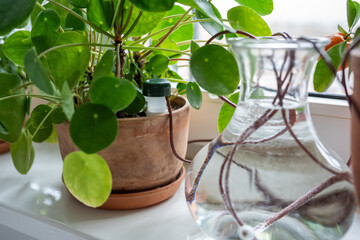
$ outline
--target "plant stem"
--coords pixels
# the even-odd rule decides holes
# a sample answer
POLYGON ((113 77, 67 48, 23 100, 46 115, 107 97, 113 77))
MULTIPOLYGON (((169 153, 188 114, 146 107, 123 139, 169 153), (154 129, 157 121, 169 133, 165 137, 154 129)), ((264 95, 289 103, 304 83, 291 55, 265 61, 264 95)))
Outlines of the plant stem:
POLYGON ((80 20, 86 23, 94 29, 99 32, 102 33, 108 37, 112 39, 115 39, 115 36, 112 35, 98 27, 89 21, 78 14, 72 10, 61 4, 53 0, 47 0, 50 2, 60 7, 68 12, 80 20))
MULTIPOLYGON (((155 46, 155 47, 159 47, 176 29, 183 20, 192 10, 192 8, 191 8, 187 10, 182 16, 171 28, 160 40, 155 46)), ((149 50, 143 54, 139 59, 140 60, 144 59, 152 53, 152 50, 149 50)))
POLYGON ((40 54, 38 56, 39 59, 43 56, 50 52, 55 50, 58 49, 69 47, 82 46, 100 46, 113 47, 113 45, 109 44, 105 44, 89 43, 76 43, 72 44, 67 44, 56 46, 53 47, 46 50, 40 54))
POLYGON ((126 29, 130 21, 133 9, 133 5, 131 5, 131 8, 130 8, 128 16, 125 23, 121 28, 121 32, 120 30, 119 35, 120 37, 126 29))
POLYGON ((170 49, 161 48, 155 47, 146 47, 130 46, 124 46, 126 45, 122 46, 123 49, 127 49, 132 50, 132 49, 136 50, 140 48, 146 50, 147 50, 164 51, 176 53, 184 55, 192 56, 191 55, 190 53, 183 52, 185 51, 181 51, 170 49))
MULTIPOLYGON (((114 24, 116 19, 119 12, 120 6, 124 7, 122 6, 125 6, 122 4, 126 1, 122 0, 120 1, 118 1, 118 3, 115 9, 114 15, 111 23, 111 27, 110 28, 114 27, 114 24)), ((116 31, 115 34, 116 36, 116 31)))
MULTIPOLYGON (((101 58, 102 53, 101 55, 102 49, 103 46, 100 46, 99 50, 99 54, 97 60, 97 62, 99 62, 101 58)), ((100 42, 102 45, 103 41, 103 34, 99 35, 101 36, 100 38, 100 42)))
POLYGON ((180 79, 170 78, 165 78, 168 80, 172 82, 182 83, 186 83, 185 84, 189 82, 189 81, 184 80, 180 79))
POLYGON ((115 75, 117 78, 121 78, 121 63, 120 56, 121 58, 120 48, 121 44, 119 42, 116 46, 116 70, 115 75))
POLYGON ((140 11, 137 17, 134 22, 129 29, 124 35, 123 37, 124 39, 128 37, 129 35, 133 30, 137 24, 141 17, 143 13, 143 11, 140 11))
POLYGON ((18 94, 16 95, 12 95, 0 98, 0 102, 1 101, 17 97, 25 96, 30 97, 35 97, 51 101, 48 99, 61 100, 61 98, 59 97, 52 96, 48 95, 32 94, 18 94))
POLYGON ((190 59, 180 58, 171 58, 173 59, 169 59, 169 61, 190 61, 190 59))
POLYGON ((14 93, 16 91, 20 89, 25 88, 28 86, 33 85, 33 82, 28 82, 24 84, 11 90, 10 93, 14 93))

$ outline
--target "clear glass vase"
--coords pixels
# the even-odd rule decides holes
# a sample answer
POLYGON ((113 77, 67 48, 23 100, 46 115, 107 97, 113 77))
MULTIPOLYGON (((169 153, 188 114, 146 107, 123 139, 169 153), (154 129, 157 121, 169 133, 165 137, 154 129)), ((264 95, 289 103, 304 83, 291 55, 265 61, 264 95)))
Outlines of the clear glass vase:
MULTIPOLYGON (((352 224, 355 208, 354 190, 349 168, 346 163, 322 144, 315 133, 309 112, 307 101, 307 84, 318 55, 312 43, 301 39, 288 40, 271 38, 263 38, 257 40, 236 38, 228 40, 230 47, 237 60, 241 78, 241 84, 238 103, 234 115, 225 130, 215 139, 204 147, 195 157, 188 171, 186 179, 186 198, 193 217, 205 234, 213 239, 285 240, 340 239, 352 224)), ((323 39, 311 39, 319 48, 323 47, 328 42, 323 39)))

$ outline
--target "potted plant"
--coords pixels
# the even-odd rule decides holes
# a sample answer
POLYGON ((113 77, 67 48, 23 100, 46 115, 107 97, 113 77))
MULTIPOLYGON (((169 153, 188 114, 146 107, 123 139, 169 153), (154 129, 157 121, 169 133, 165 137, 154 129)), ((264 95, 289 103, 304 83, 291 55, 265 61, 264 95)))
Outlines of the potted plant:
MULTIPOLYGON (((135 145, 138 134, 134 129, 133 136, 122 134, 120 122, 133 123, 135 130, 147 107, 146 101, 142 91, 144 82, 149 79, 163 78, 179 84, 169 100, 179 107, 186 104, 176 96, 186 93, 191 106, 197 109, 201 107, 201 93, 199 85, 218 95, 228 94, 236 90, 239 80, 238 75, 233 75, 236 66, 233 61, 231 67, 224 61, 219 61, 216 76, 210 76, 203 70, 209 67, 202 65, 199 70, 193 70, 197 82, 183 80, 177 72, 178 62, 189 62, 188 56, 198 51, 199 46, 193 39, 193 23, 200 22, 204 28, 212 34, 225 30, 235 32, 232 28, 224 24, 216 7, 207 1, 201 0, 172 0, 147 1, 143 0, 86 0, 14 1, 2 1, 1 13, 0 35, 5 36, 2 49, 6 56, 19 67, 21 74, 7 73, 0 73, 0 138, 11 143, 11 153, 15 167, 20 173, 25 174, 30 170, 34 157, 33 142, 42 142, 54 134, 56 126, 64 159, 63 179, 70 193, 88 206, 99 207, 108 199, 115 181, 114 165, 100 156, 114 151, 113 142, 133 139, 131 145, 135 145), (39 98, 48 101, 30 111, 29 107, 32 98, 39 98), (30 21, 31 30, 10 31, 16 27, 22 27, 30 21)), ((254 6, 243 1, 237 1, 243 5, 233 11, 229 18, 233 27, 253 31, 258 35, 269 34, 268 27, 256 11, 263 15, 268 14, 272 11, 272 1, 254 6), (246 20, 240 12, 255 17, 254 21, 246 20)), ((177 136, 183 135, 181 146, 175 146, 182 156, 185 155, 188 119, 187 114, 176 114, 181 110, 175 110, 173 118, 176 123, 185 130, 174 130, 175 142, 179 142, 177 136)), ((212 60, 228 56, 227 49, 221 47, 199 55, 212 60)), ((181 163, 176 163, 171 176, 166 172, 167 181, 159 180, 164 177, 153 177, 159 182, 157 186, 163 185, 179 173, 181 163)), ((159 129, 168 129, 168 119, 167 114, 160 115, 161 121, 159 129)), ((117 191, 135 191, 130 182, 122 185, 117 191)), ((130 170, 135 171, 143 165, 133 164, 130 170)), ((145 168, 153 176, 153 169, 145 168)), ((126 168, 119 163, 116 168, 126 168)), ((149 139, 146 145, 152 146, 149 139)), ((129 177, 125 175, 120 182, 129 177)), ((169 132, 163 134, 168 138, 169 132)), ((145 143, 137 143, 142 147, 145 143)), ((151 119, 156 117, 145 117, 151 119)))

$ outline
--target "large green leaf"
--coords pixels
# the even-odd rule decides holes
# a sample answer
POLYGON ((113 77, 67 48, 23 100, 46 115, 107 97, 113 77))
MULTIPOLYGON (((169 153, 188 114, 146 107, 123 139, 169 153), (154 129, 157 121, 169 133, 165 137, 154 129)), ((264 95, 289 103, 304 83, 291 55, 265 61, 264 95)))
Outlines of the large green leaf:
POLYGON ((222 47, 217 45, 207 45, 202 47, 193 53, 190 63, 191 71, 195 79, 200 86, 211 93, 218 95, 226 95, 230 94, 236 90, 239 84, 239 73, 237 64, 235 58, 226 50, 222 47))
POLYGON ((247 7, 242 6, 238 6, 229 10, 227 14, 230 24, 233 28, 247 32, 252 34, 256 36, 269 36, 272 34, 270 29, 266 22, 261 18, 261 16, 253 10, 247 7))
POLYGON ((136 90, 133 84, 129 81, 125 79, 120 79, 113 77, 102 77, 94 80, 90 87, 90 98, 92 103, 101 104, 106 106, 110 109, 115 112, 119 111, 125 108, 130 105, 136 96, 136 90))
MULTIPOLYGON (((336 77, 334 75, 325 62, 324 59, 320 59, 317 64, 315 69, 313 82, 314 84, 314 89, 318 92, 323 92, 327 90, 331 85, 336 77)), ((328 50, 327 53, 331 59, 333 65, 335 69, 338 69, 341 63, 341 62, 346 50, 346 42, 342 42, 342 43, 335 45, 328 50)))
MULTIPOLYGON (((76 84, 81 76, 83 76, 88 66, 90 58, 90 47, 85 45, 83 46, 79 46, 65 47, 54 50, 46 54, 48 66, 54 81, 56 87, 61 90, 64 84, 64 81, 68 83, 70 88, 73 88, 76 84)), ((66 32, 60 35, 57 45, 62 45, 78 43, 88 44, 88 40, 86 32, 71 32, 66 32)))
POLYGON ((40 53, 55 45, 58 40, 60 36, 59 28, 60 26, 60 18, 56 11, 51 9, 47 10, 42 10, 35 20, 31 32, 31 39, 34 44, 36 48, 38 53, 40 53))
MULTIPOLYGON (((183 26, 182 26, 176 30, 171 34, 169 36, 167 39, 172 40, 176 42, 187 41, 185 40, 190 40, 193 38, 194 32, 194 28, 193 24, 187 24, 183 26)), ((169 18, 160 22, 154 30, 154 32, 174 25, 180 18, 180 15, 179 17, 169 18)), ((181 7, 177 5, 175 5, 167 14, 167 16, 171 16, 175 15, 184 14, 186 11, 181 7)), ((181 50, 185 50, 190 46, 188 45, 183 45, 179 47, 181 50)), ((154 39, 159 38, 164 34, 160 34, 155 36, 154 35, 154 39)))
POLYGON ((2 49, 7 57, 12 61, 21 66, 24 66, 24 59, 26 51, 28 51, 33 45, 31 39, 31 34, 29 31, 21 30, 22 31, 17 31, 15 32, 7 38, 2 48, 2 49))
POLYGON ((89 0, 67 0, 70 4, 78 8, 86 8, 88 6, 89 2, 89 0))
POLYGON ((132 3, 139 8, 144 11, 153 12, 164 12, 169 10, 174 6, 175 0, 150 0, 152 1, 146 0, 130 0, 131 2, 132 3))
MULTIPOLYGON (((215 21, 207 21, 205 22, 200 22, 201 26, 212 36, 222 31, 223 31, 223 25, 222 25, 215 21)), ((204 19, 209 18, 208 16, 201 11, 197 10, 196 11, 196 15, 197 19, 204 19)), ((221 15, 217 8, 211 3, 210 4, 216 16, 220 19, 221 19, 221 15)), ((223 37, 223 35, 222 35, 218 37, 218 39, 222 39, 223 37)))
POLYGON ((71 194, 77 199, 86 205, 92 207, 98 207, 105 203, 111 193, 112 183, 112 179, 111 172, 107 164, 103 158, 97 154, 87 154, 79 151, 71 153, 65 157, 63 165, 63 177, 65 185, 71 194))
POLYGON ((107 31, 110 29, 114 13, 112 6, 110 1, 100 0, 91 0, 87 9, 87 19, 98 27, 105 31, 107 31))
POLYGON ((102 57, 100 61, 96 66, 93 77, 94 79, 105 76, 111 76, 113 75, 112 70, 114 66, 115 54, 116 53, 112 50, 107 50, 105 54, 102 57))
POLYGON ((1 98, 13 95, 24 94, 24 89, 20 89, 12 92, 12 90, 22 85, 22 81, 18 75, 5 73, 0 73, 0 134, 0 138, 8 142, 15 142, 19 139, 23 125, 25 117, 26 111, 26 96, 21 96, 3 100, 1 98))
POLYGON ((0 35, 4 35, 8 33, 13 29, 24 22, 29 16, 31 13, 35 4, 35 0, 1 0, 0 3, 0 35))
POLYGON ((186 87, 186 92, 187 98, 191 106, 196 109, 199 110, 202 104, 202 94, 200 88, 196 82, 189 82, 186 87))
MULTIPOLYGON (((151 12, 142 12, 141 16, 138 22, 131 32, 131 33, 127 35, 131 37, 136 37, 141 36, 148 33, 154 29, 156 27, 166 14, 166 12, 155 13, 151 12)), ((128 26, 124 32, 125 34, 129 30, 134 23, 141 11, 138 7, 133 7, 133 9, 128 26)), ((128 16, 130 11, 130 6, 125 4, 125 8, 124 19, 127 19, 128 16)))
POLYGON ((52 118, 50 114, 49 116, 49 112, 52 110, 50 106, 42 104, 39 104, 31 113, 31 115, 29 121, 28 121, 31 126, 36 129, 36 128, 40 127, 41 129, 50 127, 52 124, 52 118), (44 117, 48 116, 47 117, 47 118, 44 117), (42 124, 42 125, 39 124, 43 123, 42 124))
POLYGON ((70 131, 71 137, 74 143, 83 151, 87 153, 95 153, 100 151, 104 149, 110 145, 115 139, 117 135, 118 129, 117 119, 114 113, 110 109, 103 105, 91 103, 87 103, 78 108, 71 120, 70 125, 70 131))
MULTIPOLYGON (((230 121, 235 111, 235 108, 226 103, 224 103, 221 108, 219 113, 218 120, 218 130, 220 134, 226 127, 230 121)), ((239 92, 232 94, 229 98, 229 100, 235 104, 239 103, 238 102, 239 96, 239 92)))
POLYGON ((27 174, 31 167, 33 163, 34 157, 34 150, 32 146, 32 140, 30 135, 28 132, 22 131, 21 135, 18 141, 10 144, 10 149, 13 162, 14 165, 17 171, 22 174, 27 174))
POLYGON ((272 13, 273 9, 273 0, 235 0, 242 5, 250 8, 254 10, 259 14, 263 16, 272 13))
POLYGON ((350 0, 347 0, 347 18, 349 29, 351 29, 355 26, 358 21, 360 17, 360 5, 358 2, 350 0))
POLYGON ((31 81, 42 91, 51 95, 54 93, 54 87, 50 79, 46 70, 42 65, 37 55, 34 47, 33 47, 26 52, 24 59, 24 63, 26 71, 31 81))

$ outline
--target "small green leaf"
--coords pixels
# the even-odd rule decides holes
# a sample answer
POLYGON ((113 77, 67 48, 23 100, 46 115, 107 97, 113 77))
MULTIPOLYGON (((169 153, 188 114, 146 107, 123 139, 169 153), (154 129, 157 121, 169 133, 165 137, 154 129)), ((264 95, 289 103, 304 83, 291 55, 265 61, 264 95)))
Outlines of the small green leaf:
MULTIPOLYGON (((169 49, 173 50, 180 51, 180 49, 178 45, 177 45, 175 41, 171 40, 166 40, 159 46, 160 48, 169 49)), ((164 55, 169 57, 170 58, 180 57, 180 54, 174 53, 175 52, 163 51, 154 51, 154 54, 157 55, 164 55)), ((154 46, 156 42, 157 41, 154 41, 154 46)))
POLYGON ((146 101, 144 97, 140 91, 137 91, 136 97, 135 98, 131 104, 126 108, 123 111, 131 115, 139 113, 144 108, 146 101))
POLYGON ((183 83, 178 83, 176 89, 177 87, 177 90, 180 95, 184 95, 186 92, 187 84, 183 83))
POLYGON ((86 8, 88 6, 89 2, 89 0, 67 0, 69 3, 75 7, 80 8, 86 8))
POLYGON ((200 88, 196 82, 189 82, 186 87, 186 90, 187 98, 191 106, 196 109, 199 110, 202 104, 202 94, 200 88))
POLYGON ((74 104, 72 92, 67 82, 65 82, 63 86, 61 94, 62 94, 62 106, 64 113, 69 121, 70 120, 71 120, 73 115, 75 111, 74 108, 74 104))
POLYGON ((358 2, 350 0, 347 0, 347 18, 349 29, 351 29, 355 26, 358 21, 360 17, 360 5, 358 2))
POLYGON ((42 10, 35 20, 35 21, 32 27, 31 34, 31 39, 35 46, 38 52, 40 53, 54 46, 58 40, 60 36, 59 28, 60 26, 60 18, 56 11, 50 9, 48 10, 42 10))
POLYGON ((196 42, 192 41, 191 42, 191 49, 190 47, 191 51, 192 55, 194 52, 200 48, 200 47, 196 42))
POLYGON ((95 153, 100 151, 104 149, 110 145, 115 139, 117 135, 118 129, 117 119, 114 113, 110 109, 105 106, 97 104, 90 103, 86 103, 78 108, 71 120, 70 125, 70 131, 71 137, 76 146, 83 151, 87 153, 95 153))
POLYGON ((189 6, 193 8, 197 8, 198 7, 194 2, 194 0, 177 0, 177 2, 182 4, 185 5, 189 6))
POLYGON ((33 163, 34 157, 34 150, 32 146, 31 137, 27 132, 23 131, 22 131, 21 135, 18 141, 10 144, 11 158, 12 156, 13 163, 17 171, 22 174, 27 174, 31 167, 33 163))
POLYGON ((259 14, 263 16, 268 15, 273 12, 273 0, 235 0, 242 5, 250 8, 257 12, 259 14))
POLYGON ((89 3, 87 10, 87 19, 98 27, 105 31, 109 30, 111 25, 113 16, 114 14, 112 6, 110 1, 100 0, 91 0, 89 3))
POLYGON ((112 184, 112 179, 111 172, 107 164, 103 158, 97 154, 87 154, 79 151, 71 153, 65 157, 63 165, 63 177, 65 185, 71 194, 77 199, 89 207, 98 207, 104 204, 111 192, 112 184))
MULTIPOLYGON (((229 123, 235 111, 235 108, 226 103, 224 103, 221 108, 219 113, 218 122, 218 130, 220 134, 226 127, 229 123)), ((239 92, 236 92, 229 97, 229 100, 235 104, 239 103, 238 102, 239 96, 239 92)))
POLYGON ((169 63, 169 59, 167 56, 161 55, 155 55, 155 56, 151 58, 149 62, 146 64, 148 65, 147 67, 151 74, 152 72, 155 76, 160 75, 165 72, 167 68, 169 63))
MULTIPOLYGON (((56 11, 60 18, 62 28, 63 27, 65 27, 66 23, 66 18, 68 14, 68 11, 50 2, 49 2, 42 6, 47 9, 52 9, 56 11)), ((36 18, 42 10, 40 7, 36 6, 35 6, 33 11, 31 14, 31 22, 34 23, 36 18)), ((68 0, 56 0, 56 2, 66 7, 71 8, 71 5, 66 1, 68 0)), ((39 0, 37 1, 40 2, 39 0)))
POLYGON ((206 45, 193 53, 190 63, 191 71, 195 79, 200 86, 211 93, 218 95, 226 95, 230 94, 236 90, 238 86, 240 81, 238 68, 235 58, 226 50, 222 47, 217 45, 206 45))
POLYGON ((247 7, 242 6, 238 6, 229 10, 227 14, 229 20, 232 27, 238 30, 241 30, 252 34, 256 36, 269 36, 272 34, 270 29, 266 22, 261 18, 261 16, 253 10, 247 7))
POLYGON ((29 31, 21 30, 22 31, 17 31, 15 32, 6 39, 2 48, 2 49, 7 57, 12 61, 21 66, 24 66, 24 60, 25 54, 33 45, 31 41, 31 34, 29 31))
POLYGON ((54 93, 54 87, 49 77, 47 72, 39 60, 34 47, 33 47, 26 52, 24 60, 24 63, 26 71, 31 81, 42 91, 51 95, 54 93))
MULTIPOLYGON (((51 134, 53 130, 53 126, 52 123, 49 127, 45 128, 39 129, 36 135, 34 136, 33 137, 33 141, 39 143, 43 142, 48 139, 51 134)), ((28 125, 27 128, 28 129, 30 134, 33 135, 37 129, 30 125, 32 124, 26 124, 28 125)))
POLYGON ((15 142, 19 139, 22 129, 26 113, 26 96, 20 96, 15 98, 11 98, 6 100, 1 100, 1 98, 13 95, 24 94, 24 89, 18 89, 16 92, 11 90, 22 85, 23 83, 19 76, 15 74, 4 73, 0 73, 0 134, 0 138, 10 143, 15 142))
POLYGON ((61 90, 64 84, 67 81, 71 90, 78 82, 80 77, 83 76, 88 66, 90 58, 90 48, 87 44, 88 44, 88 38, 86 32, 78 32, 70 31, 62 33, 57 43, 58 46, 76 43, 79 44, 86 44, 83 46, 76 46, 60 48, 52 51, 46 54, 47 62, 56 87, 61 90))
POLYGON ((105 76, 113 76, 112 71, 114 64, 115 56, 115 52, 112 50, 107 50, 105 54, 103 56, 100 61, 96 66, 93 77, 94 79, 105 76))
MULTIPOLYGON (((222 31, 223 31, 223 25, 220 24, 215 21, 207 21, 205 22, 200 22, 201 26, 212 36, 222 31)), ((195 11, 196 15, 196 18, 199 19, 204 19, 209 18, 207 15, 202 12, 198 10, 195 11)), ((216 7, 211 3, 210 4, 216 16, 220 19, 222 18, 220 13, 216 7)), ((223 38, 223 34, 216 38, 220 40, 223 38)))
POLYGON ((56 124, 60 124, 66 121, 67 118, 64 112, 62 107, 57 107, 52 113, 52 122, 56 124))
MULTIPOLYGON (((324 61, 324 59, 320 59, 317 64, 315 69, 313 83, 314 81, 314 89, 318 92, 323 92, 327 90, 331 85, 335 78, 335 77, 324 61)), ((332 63, 335 69, 338 69, 341 63, 341 62, 346 50, 346 42, 342 42, 330 48, 327 52, 332 61, 332 63)))
MULTIPOLYGON (((38 128, 41 123, 49 113, 51 111, 51 107, 47 105, 41 104, 42 105, 38 105, 31 113, 30 120, 29 118, 29 123, 34 129, 38 128)), ((52 125, 52 120, 51 116, 48 116, 44 122, 40 127, 41 129, 46 128, 47 128, 52 125)))
MULTIPOLYGON (((88 30, 86 23, 76 17, 72 14, 69 13, 66 17, 66 19, 65 28, 70 29, 74 31, 84 31, 88 30)), ((73 8, 72 10, 76 13, 85 18, 86 17, 84 13, 78 8, 73 8)))
POLYGON ((152 1, 146 0, 130 0, 131 4, 132 3, 137 7, 144 11, 153 12, 164 12, 169 10, 174 6, 175 0, 150 0, 152 1))
POLYGON ((35 5, 36 0, 3 0, 1 1, 0 2, 0 35, 4 35, 8 33, 13 29, 24 22, 29 16, 31 13, 35 5))
POLYGON ((337 28, 339 31, 340 32, 346 35, 349 34, 345 31, 347 30, 343 30, 345 29, 338 24, 337 28))
POLYGON ((127 80, 123 79, 119 79, 114 77, 102 77, 94 80, 90 87, 90 98, 92 103, 101 104, 106 106, 110 109, 115 112, 122 110, 128 106, 132 103, 136 96, 136 90, 133 84, 127 80))

